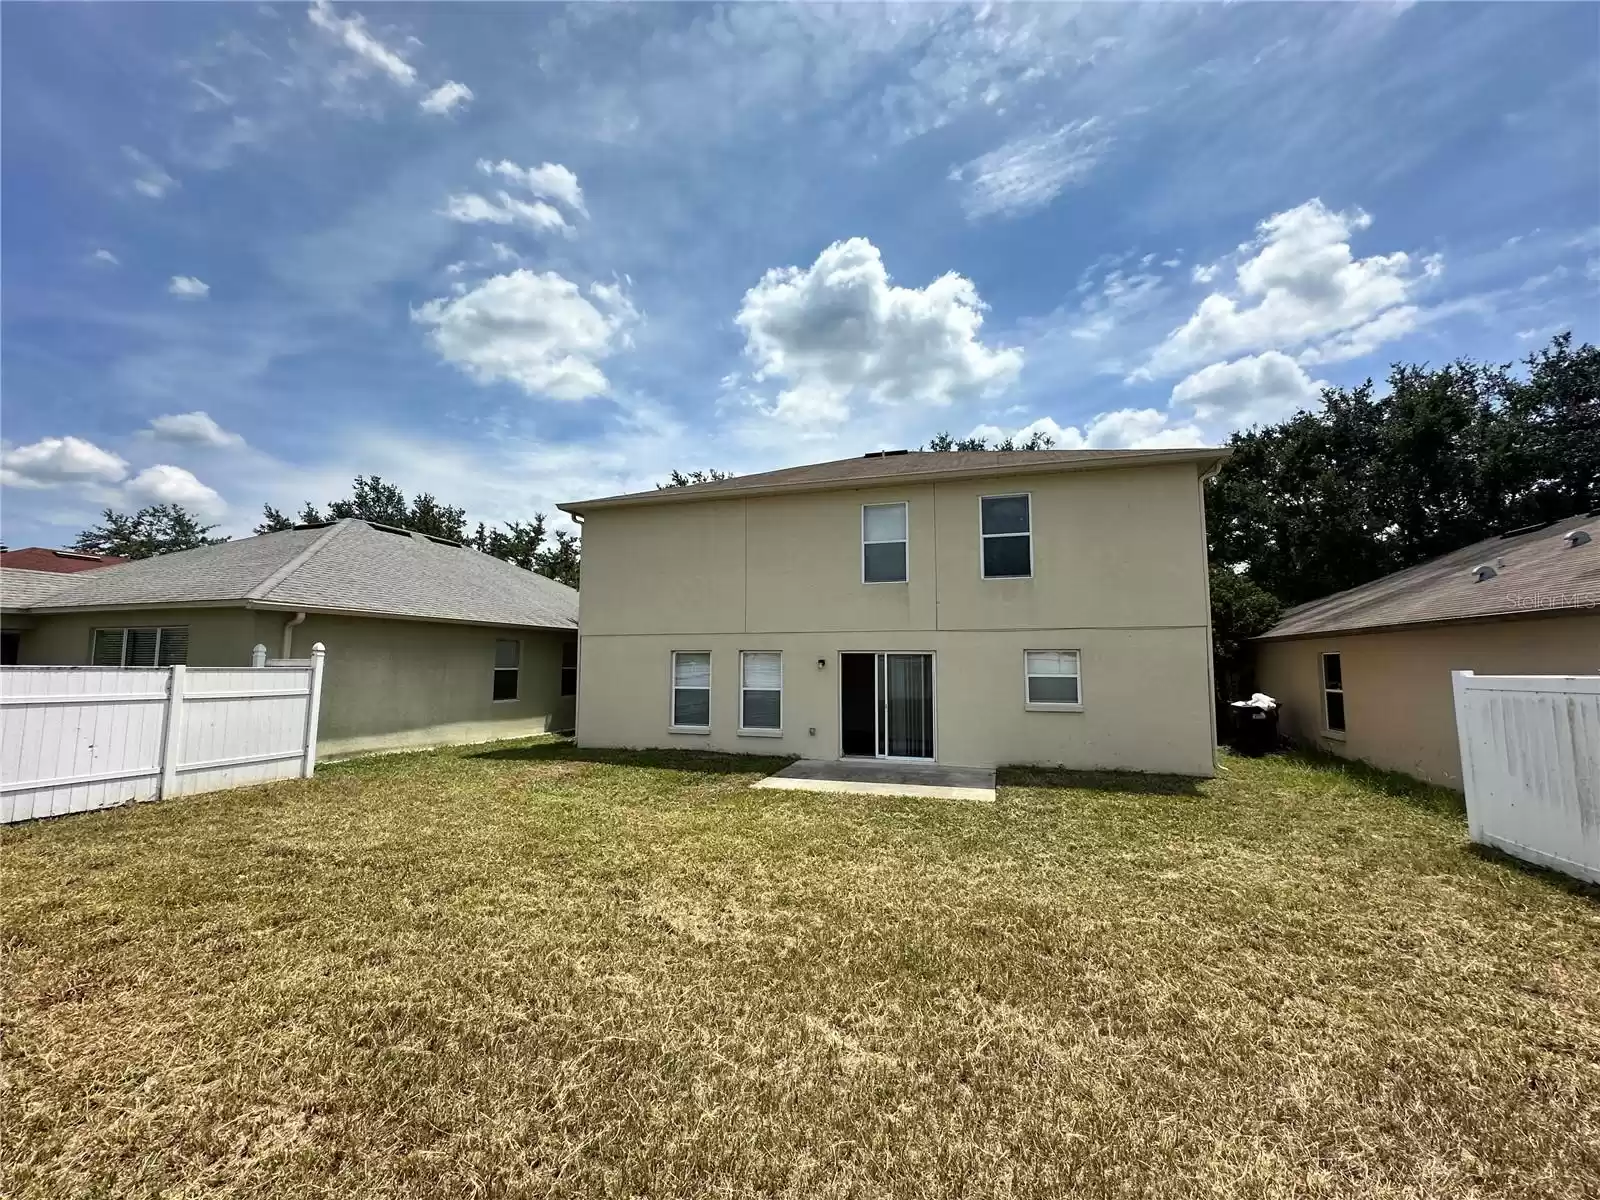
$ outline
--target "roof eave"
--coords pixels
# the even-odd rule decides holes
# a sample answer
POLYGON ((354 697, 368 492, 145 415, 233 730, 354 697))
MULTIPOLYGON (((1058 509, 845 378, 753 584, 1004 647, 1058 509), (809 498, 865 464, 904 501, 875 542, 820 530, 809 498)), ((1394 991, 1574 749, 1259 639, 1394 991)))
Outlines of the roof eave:
POLYGON ((923 472, 896 472, 845 479, 775 483, 700 492, 695 488, 662 488, 652 491, 557 504, 555 508, 574 516, 605 509, 825 491, 839 491, 985 479, 1189 463, 1206 464, 1209 474, 1233 453, 1227 448, 1196 449, 1129 455, 1116 455, 1074 462, 1023 463, 923 472))
POLYGON ((1461 625, 1578 615, 1597 611, 1594 604, 1575 604, 1569 605, 1524 609, 1417 620, 1391 622, 1379 625, 1349 626, 1315 630, 1280 633, 1270 630, 1249 640, 1257 643, 1294 641, 1331 637, 1344 637, 1461 625))
POLYGON ((322 615, 418 621, 432 623, 559 631, 578 629, 575 616, 571 625, 533 622, 504 622, 478 618, 429 616, 364 608, 342 608, 283 601, 252 600, 241 597, 233 599, 144 601, 135 603, 68 605, 45 607, 35 606, 26 610, 11 608, 5 612, 26 612, 35 616, 88 613, 200 609, 237 607, 257 611, 286 612, 304 612, 322 615))

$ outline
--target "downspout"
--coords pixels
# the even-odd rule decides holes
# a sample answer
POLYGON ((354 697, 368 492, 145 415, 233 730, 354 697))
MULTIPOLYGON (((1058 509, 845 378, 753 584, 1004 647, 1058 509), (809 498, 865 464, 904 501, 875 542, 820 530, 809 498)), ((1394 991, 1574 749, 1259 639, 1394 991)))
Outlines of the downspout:
POLYGON ((282 635, 281 652, 281 657, 285 659, 292 658, 293 630, 307 619, 307 612, 301 611, 285 622, 282 635))
POLYGON ((1216 772, 1218 739, 1218 701, 1215 674, 1214 634, 1211 617, 1209 542, 1204 488, 1207 482, 1216 476, 1224 463, 1220 460, 1210 468, 1200 473, 1198 483, 1201 523, 1203 572, 1206 624, 1206 672, 1208 688, 1207 705, 1212 750, 1213 778, 1216 772))

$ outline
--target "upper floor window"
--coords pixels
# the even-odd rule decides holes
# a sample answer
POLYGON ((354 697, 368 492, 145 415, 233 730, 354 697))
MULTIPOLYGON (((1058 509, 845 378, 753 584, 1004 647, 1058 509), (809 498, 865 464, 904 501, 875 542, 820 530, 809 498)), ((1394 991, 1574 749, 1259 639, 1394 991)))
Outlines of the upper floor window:
POLYGON ((186 663, 188 627, 161 627, 157 628, 128 628, 96 629, 93 635, 91 665, 119 667, 162 667, 186 663))
POLYGON ((520 662, 520 641, 513 639, 497 639, 495 643, 495 654, 492 689, 492 700, 497 701, 515 701, 518 697, 518 690, 520 662))
POLYGON ((1030 496, 1026 494, 980 497, 982 575, 984 579, 1032 577, 1031 524, 1030 496))
POLYGON ((908 578, 908 505, 904 502, 864 505, 862 511, 862 545, 863 583, 905 582, 908 578))

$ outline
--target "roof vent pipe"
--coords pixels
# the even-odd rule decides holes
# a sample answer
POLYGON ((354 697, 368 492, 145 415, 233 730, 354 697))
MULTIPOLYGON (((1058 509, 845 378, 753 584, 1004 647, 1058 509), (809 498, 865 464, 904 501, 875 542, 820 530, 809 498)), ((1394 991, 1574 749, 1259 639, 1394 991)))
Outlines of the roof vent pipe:
POLYGON ((1590 543, 1592 539, 1590 534, 1586 530, 1576 529, 1565 534, 1562 540, 1568 544, 1569 548, 1590 543))

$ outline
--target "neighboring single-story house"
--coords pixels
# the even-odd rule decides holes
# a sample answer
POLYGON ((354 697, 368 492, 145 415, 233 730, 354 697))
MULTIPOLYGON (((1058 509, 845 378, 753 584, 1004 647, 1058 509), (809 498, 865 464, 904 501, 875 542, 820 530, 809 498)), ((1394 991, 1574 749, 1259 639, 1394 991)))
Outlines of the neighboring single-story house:
POLYGON ((126 557, 72 550, 37 547, 23 547, 14 549, 0 550, 0 571, 12 569, 54 573, 74 573, 123 563, 129 561, 126 557))
POLYGON ((693 485, 563 504, 582 521, 584 573, 577 743, 595 747, 671 747, 988 767, 1024 763, 1211 775, 1215 742, 1203 488, 1226 450, 891 452, 693 485))
POLYGON ((353 518, 237 540, 74 575, 0 570, 0 613, 23 665, 248 666, 255 645, 265 645, 271 658, 304 658, 317 642, 327 649, 318 751, 324 755, 510 737, 572 727, 576 688, 578 593, 560 583, 449 541, 353 518))
POLYGON ((1451 671, 1522 675, 1600 674, 1600 511, 1542 526, 1516 530, 1347 591, 1291 609, 1256 644, 1256 686, 1280 701, 1280 728, 1296 741, 1459 789, 1461 784, 1451 671))

